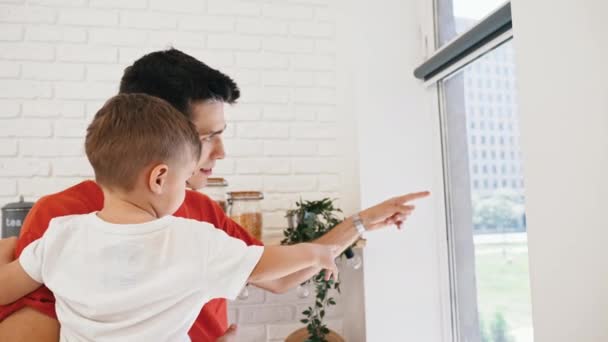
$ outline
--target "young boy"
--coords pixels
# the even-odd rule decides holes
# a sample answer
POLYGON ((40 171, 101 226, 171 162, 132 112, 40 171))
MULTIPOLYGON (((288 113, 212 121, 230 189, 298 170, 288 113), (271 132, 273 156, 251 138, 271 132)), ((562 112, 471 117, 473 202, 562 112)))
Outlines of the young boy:
POLYGON ((215 297, 235 298, 245 283, 279 278, 310 267, 326 268, 326 274, 337 273, 334 261, 338 247, 313 244, 267 247, 249 246, 207 223, 171 216, 184 201, 187 179, 195 172, 201 151, 201 142, 191 122, 165 101, 144 94, 130 94, 113 97, 99 110, 87 131, 85 150, 104 195, 104 208, 92 214, 66 216, 53 219, 43 237, 26 247, 18 260, 0 266, 0 304, 7 304, 36 289, 43 283, 55 294, 57 315, 61 326, 60 341, 189 341, 187 333, 204 303, 215 297), (144 111, 147 125, 139 123, 144 111))

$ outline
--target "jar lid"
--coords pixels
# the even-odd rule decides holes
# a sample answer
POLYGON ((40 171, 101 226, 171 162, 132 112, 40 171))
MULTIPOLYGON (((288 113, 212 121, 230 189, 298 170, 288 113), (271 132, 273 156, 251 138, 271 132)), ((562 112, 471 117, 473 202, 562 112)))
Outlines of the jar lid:
POLYGON ((35 203, 31 202, 25 202, 23 196, 20 196, 20 198, 19 202, 15 202, 6 204, 2 209, 16 210, 17 209, 31 209, 35 203))
POLYGON ((228 186, 228 181, 227 183, 226 179, 218 177, 211 177, 207 179, 207 186, 210 187, 224 187, 228 186))
POLYGON ((231 192, 228 192, 227 194, 231 200, 260 200, 264 198, 263 193, 258 191, 235 191, 231 192))

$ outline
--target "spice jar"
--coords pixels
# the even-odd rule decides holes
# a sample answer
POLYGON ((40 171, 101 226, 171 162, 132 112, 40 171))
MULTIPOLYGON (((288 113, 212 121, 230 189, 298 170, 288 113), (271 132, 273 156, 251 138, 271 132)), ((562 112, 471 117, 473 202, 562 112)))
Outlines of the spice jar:
POLYGON ((263 223, 261 209, 261 201, 264 195, 260 192, 254 191, 241 191, 237 192, 228 192, 229 215, 234 221, 246 229, 252 236, 261 241, 263 223))
POLYGON ((202 189, 202 192, 218 203, 219 206, 227 213, 227 196, 226 192, 228 183, 224 178, 214 177, 207 179, 207 183, 206 187, 202 189))

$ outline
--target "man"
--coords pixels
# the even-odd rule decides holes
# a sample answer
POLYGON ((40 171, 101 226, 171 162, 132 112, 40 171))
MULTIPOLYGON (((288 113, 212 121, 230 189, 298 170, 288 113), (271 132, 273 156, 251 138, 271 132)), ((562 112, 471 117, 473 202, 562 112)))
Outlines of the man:
MULTIPOLYGON (((125 70, 120 87, 120 93, 144 93, 162 98, 171 104, 191 120, 199 133, 203 146, 198 171, 187 181, 190 188, 197 189, 203 187, 211 174, 216 161, 225 158, 222 133, 226 127, 224 116, 224 103, 234 104, 241 94, 235 82, 227 76, 176 49, 151 53, 141 58, 125 70)), ((0 341, 57 341, 59 328, 54 311, 54 298, 48 289, 42 287, 11 305, 0 307, 0 341)), ((93 181, 86 181, 61 192, 41 198, 32 209, 25 222, 15 249, 15 258, 30 243, 41 237, 53 217, 88 213, 100 210, 103 204, 103 193, 93 181)), ((363 229, 372 230, 395 224, 400 225, 415 208, 406 202, 429 195, 424 192, 394 198, 361 212, 358 220, 349 218, 319 239, 317 243, 339 245, 344 250, 358 239, 363 229)), ((208 222, 250 245, 261 245, 262 243, 249 235, 244 229, 227 217, 216 203, 200 193, 188 192, 185 202, 174 215, 208 222)), ((235 326, 228 327, 225 299, 215 299, 204 306, 189 334, 193 341, 228 341, 234 334, 235 326)), ((253 283, 252 285, 278 294, 294 287, 316 274, 319 270, 311 268, 274 281, 253 283)), ((140 124, 146 124, 144 114, 140 124)))

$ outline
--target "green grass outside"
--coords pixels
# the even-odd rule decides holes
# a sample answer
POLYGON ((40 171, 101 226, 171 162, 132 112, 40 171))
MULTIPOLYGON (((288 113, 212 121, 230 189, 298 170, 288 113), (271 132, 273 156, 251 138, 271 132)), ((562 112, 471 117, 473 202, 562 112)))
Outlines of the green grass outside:
POLYGON ((513 337, 513 342, 533 342, 532 322, 528 265, 528 254, 526 244, 522 243, 517 244, 476 244, 476 264, 478 303, 480 317, 488 331, 495 314, 499 312, 503 314, 508 326, 509 335, 513 337))

